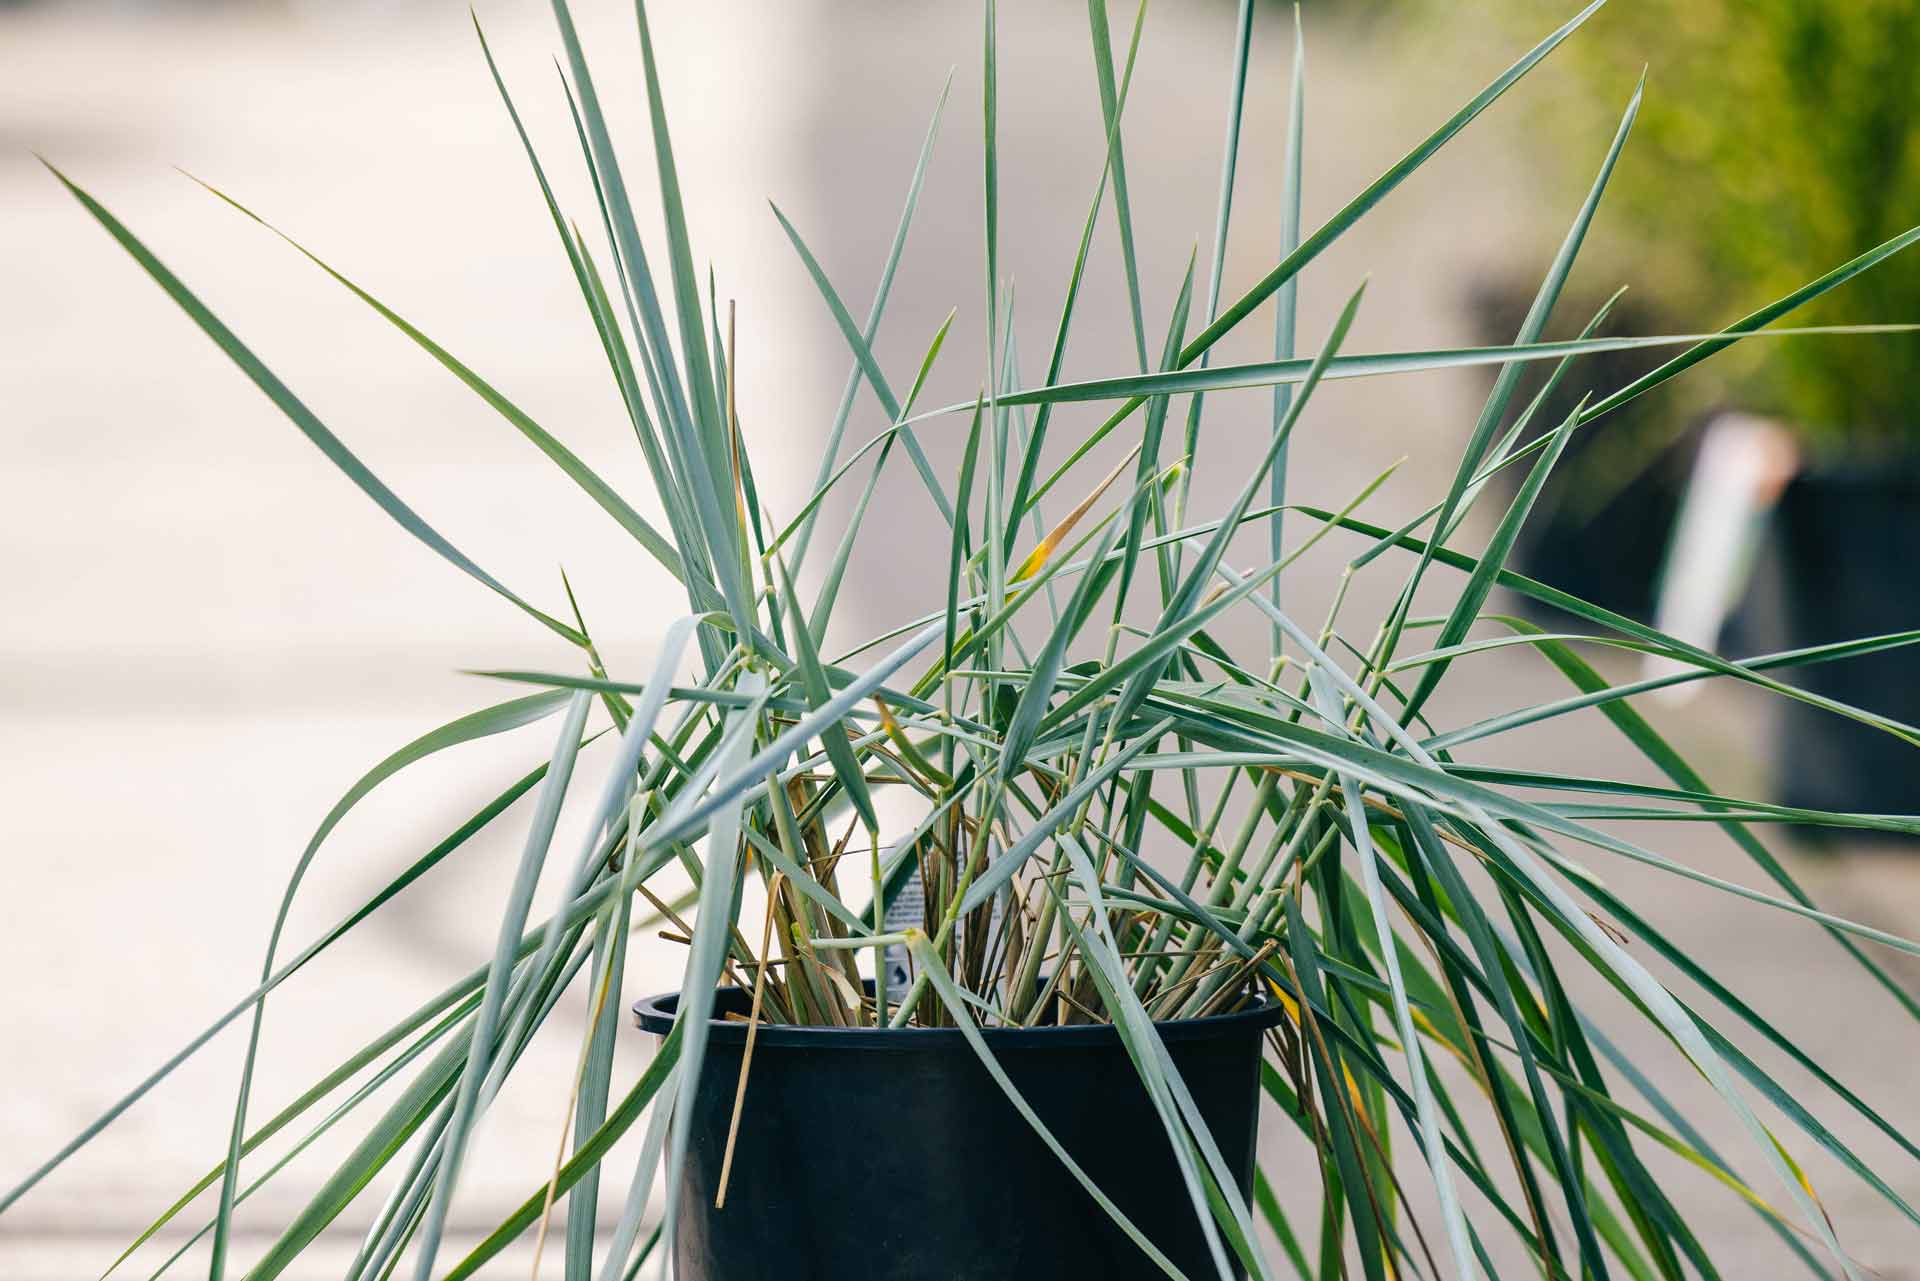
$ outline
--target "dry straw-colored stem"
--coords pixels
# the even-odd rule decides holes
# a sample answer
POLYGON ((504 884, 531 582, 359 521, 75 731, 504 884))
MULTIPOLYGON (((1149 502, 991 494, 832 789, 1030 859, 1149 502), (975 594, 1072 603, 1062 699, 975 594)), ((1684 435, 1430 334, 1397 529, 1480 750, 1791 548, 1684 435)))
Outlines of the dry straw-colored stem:
POLYGON ((751 1000, 745 1044, 714 1203, 716 1210, 724 1208, 751 1064, 757 1037, 763 995, 780 883, 785 880, 785 873, 777 871, 769 887, 768 901, 751 1000))

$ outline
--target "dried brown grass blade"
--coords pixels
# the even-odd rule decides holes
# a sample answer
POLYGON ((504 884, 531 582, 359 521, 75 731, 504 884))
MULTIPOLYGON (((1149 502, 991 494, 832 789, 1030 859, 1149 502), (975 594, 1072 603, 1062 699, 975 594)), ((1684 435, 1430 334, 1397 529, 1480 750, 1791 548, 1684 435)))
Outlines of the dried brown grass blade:
POLYGON ((1078 523, 1104 493, 1123 473, 1138 454, 1141 445, 1137 444, 1096 486, 1092 492, 1047 533, 1009 578, 1009 584, 1017 584, 1037 573, 1078 523))

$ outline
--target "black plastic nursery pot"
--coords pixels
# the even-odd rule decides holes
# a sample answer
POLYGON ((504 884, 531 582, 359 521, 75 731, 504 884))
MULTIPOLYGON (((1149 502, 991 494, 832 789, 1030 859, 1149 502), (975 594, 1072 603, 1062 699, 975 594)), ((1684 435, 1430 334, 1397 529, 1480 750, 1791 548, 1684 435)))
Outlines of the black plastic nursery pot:
MULTIPOLYGON (((1797 477, 1782 494, 1774 526, 1779 601, 1773 627, 1783 648, 1799 648, 1920 628, 1920 466, 1904 465, 1817 468, 1797 477)), ((1920 749, 1882 730, 1797 702, 1786 703, 1774 767, 1780 802, 1794 807, 1842 812, 1920 814, 1920 749)), ((1920 723, 1920 650, 1904 647, 1791 670, 1787 677, 1810 691, 1907 723, 1920 723)))
MULTIPOLYGON (((826 1277, 881 1281, 1015 1281, 1085 1277, 1121 1281, 1166 1275, 1126 1237, 1017 1112, 957 1029, 850 1029, 761 1025, 757 1033, 723 1210, 713 1206, 746 1042, 746 1024, 715 1019, 693 1106, 673 1122, 690 1127, 677 1214, 676 1274, 691 1281, 804 1281, 826 1277)), ((1150 1241, 1190 1278, 1214 1275, 1210 1253, 1162 1124, 1113 1027, 1075 1025, 983 1031, 999 1064, 1053 1135, 1150 1241)), ((1250 1192, 1254 1166, 1262 1037, 1283 1015, 1270 1003, 1232 1014, 1159 1024, 1167 1049, 1244 1195, 1250 1192)), ((640 1001, 633 1009, 641 1028, 664 1037, 679 1001, 676 993, 640 1001)), ((715 1014, 747 1012, 747 993, 725 989, 715 1014)))

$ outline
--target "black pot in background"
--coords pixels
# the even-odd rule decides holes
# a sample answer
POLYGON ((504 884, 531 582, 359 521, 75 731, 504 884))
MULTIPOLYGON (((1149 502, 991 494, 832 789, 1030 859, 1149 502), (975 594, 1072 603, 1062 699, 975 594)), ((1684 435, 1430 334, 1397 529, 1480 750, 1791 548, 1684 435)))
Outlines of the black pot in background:
MULTIPOLYGON (((757 1034, 724 1210, 713 1206, 747 1033, 744 1023, 715 1021, 693 1108, 675 1119, 691 1128, 678 1208, 677 1275, 696 1281, 810 1281, 814 1278, 857 1278, 861 1281, 1049 1281, 1084 1277, 1112 1281, 1165 1276, 1120 1231, 1018 1114, 956 1029, 851 1029, 762 1026, 757 1034)), ((1213 1264, 1159 1117, 1111 1025, 985 1030, 996 1059, 1047 1127, 1139 1229, 1188 1276, 1213 1275, 1213 1264)), ((1254 1163, 1262 1035, 1281 1013, 1272 1003, 1230 1015, 1160 1024, 1161 1036, 1244 1195, 1250 1191, 1254 1163)), ((663 1036, 670 1028, 679 997, 666 994, 634 1006, 640 1027, 663 1036)), ((716 1012, 746 1013, 746 993, 723 989, 716 1012)))
MULTIPOLYGON (((1767 649, 1791 649, 1920 628, 1920 465, 1816 467, 1796 478, 1781 495, 1769 540, 1771 582, 1756 596, 1749 631, 1765 631, 1767 649)), ((1885 732, 1790 699, 1783 702, 1775 758, 1775 795, 1786 806, 1841 812, 1920 814, 1920 750, 1885 732)), ((1784 675, 1804 689, 1910 724, 1920 724, 1920 649, 1902 648, 1787 671, 1784 675)))
MULTIPOLYGON (((1670 422, 1671 408, 1657 396, 1633 402, 1575 432, 1514 545, 1508 568, 1642 623, 1654 618, 1659 577, 1696 448, 1697 432, 1670 422)), ((1672 351, 1603 352, 1578 358, 1528 426, 1527 441, 1557 428, 1590 392, 1594 400, 1625 386, 1669 357, 1672 351)), ((1488 346, 1512 343, 1538 286, 1482 282, 1469 294, 1468 305, 1477 341, 1488 346)), ((1596 336, 1623 336, 1667 332, 1649 309, 1621 301, 1596 336)), ((1552 339, 1573 339, 1598 306, 1594 300, 1562 298, 1548 332, 1552 339)), ((1501 430, 1519 417, 1550 376, 1554 361, 1527 365, 1501 430)), ((1555 630, 1591 630, 1572 616, 1527 599, 1524 610, 1555 630)), ((1530 459, 1500 472, 1489 488, 1509 502, 1530 469, 1530 459)), ((1490 390, 1497 367, 1488 368, 1486 384, 1490 390)))

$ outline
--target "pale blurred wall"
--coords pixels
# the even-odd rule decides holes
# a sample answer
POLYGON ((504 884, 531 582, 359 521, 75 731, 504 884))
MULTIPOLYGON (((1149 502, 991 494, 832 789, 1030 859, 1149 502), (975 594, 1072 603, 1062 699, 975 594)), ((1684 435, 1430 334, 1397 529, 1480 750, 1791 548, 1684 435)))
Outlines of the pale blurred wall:
MULTIPOLYGON (((459 668, 572 665, 564 648, 402 534, 321 459, 25 153, 38 148, 122 215, 395 488, 475 559, 539 604, 556 610, 563 563, 616 670, 633 672, 682 603, 613 526, 502 421, 297 255, 170 170, 178 163, 281 223, 513 395, 646 509, 646 480, 570 278, 458 3, 329 8, 69 5, 0 12, 0 208, 0 399, 9 449, 0 472, 0 852, 1 1182, 37 1161, 249 985, 283 878, 314 824, 359 771, 420 731, 505 693, 459 668)), ((969 398, 980 377, 979 34, 972 7, 818 3, 654 6, 684 183, 724 295, 740 298, 743 415, 770 504, 797 504, 847 368, 843 345, 763 203, 778 198, 858 313, 865 309, 935 94, 955 67, 953 99, 879 351, 891 368, 910 368, 949 306, 961 312, 928 400, 969 398)), ((1351 288, 1372 277, 1353 349, 1460 344, 1465 281, 1489 262, 1538 270, 1537 193, 1509 143, 1529 117, 1524 85, 1316 265, 1303 287, 1301 341, 1313 344, 1351 288)), ((1062 1, 1002 11, 1002 273, 1013 282, 1027 381, 1037 379, 1099 161, 1098 109, 1080 6, 1062 1)), ((395 904, 270 1006, 262 1107, 484 955, 517 830, 511 824, 395 904)), ((230 1034, 0 1224, 0 1276, 64 1276, 104 1261, 218 1154, 239 1049, 230 1034)), ((1126 133, 1152 348, 1192 246, 1207 273, 1231 32, 1230 4, 1155 6, 1126 133)), ((1359 31, 1311 15, 1307 225, 1336 208, 1517 52, 1382 22, 1359 31)), ((1751 982, 1748 992, 1898 1111, 1897 1071, 1913 1046, 1843 1001, 1802 1001, 1835 955, 1810 932, 1633 870, 1607 869, 1664 924, 1751 982)), ((1410 460, 1369 510, 1388 524, 1435 497, 1475 407, 1471 378, 1330 387, 1295 446, 1295 491, 1334 506, 1400 456, 1410 460)), ((539 730, 424 765, 364 805, 326 848, 288 934, 310 939, 544 751, 539 730)), ((503 1095, 458 1208, 463 1232, 488 1229, 551 1153, 572 1046, 559 1036, 527 1062, 528 1088, 503 1095)), ((1259 22, 1225 298, 1274 261, 1288 34, 1276 9, 1259 22)), ((855 563, 845 633, 930 608, 943 555, 925 499, 903 469, 879 498, 880 539, 855 563)), ((481 9, 498 57, 570 211, 592 210, 548 58, 559 46, 543 3, 499 0, 481 9)), ((640 202, 651 200, 637 60, 625 5, 579 0, 580 17, 640 202)), ((1110 222, 1103 223, 1067 374, 1128 370, 1132 351, 1110 222)), ((1193 505, 1218 509, 1267 419, 1264 393, 1211 398, 1193 505)), ((1736 791, 1752 780, 1753 708, 1727 699, 1673 729, 1736 791)), ((1635 774, 1635 763, 1584 723, 1523 740, 1533 766, 1635 774)), ((1495 679, 1464 672, 1456 704, 1510 705, 1555 693, 1550 675, 1522 666, 1495 679)), ((1910 921, 1913 899, 1829 872, 1840 910, 1910 921)), ((1703 1223, 1737 1252, 1753 1221, 1739 1205, 1702 1188, 1703 1223)), ((1725 875, 1748 874, 1706 831, 1662 847, 1725 875)), ((1877 1219, 1843 1188, 1828 1199, 1875 1261, 1877 1219)), ((1342 552, 1298 580, 1298 609, 1317 619, 1342 552)), ((244 1220, 257 1235, 292 1213, 299 1184, 266 1194, 244 1220)), ((630 988, 669 986, 677 957, 642 948, 630 988)), ((1223 359, 1259 358, 1270 339, 1263 323, 1224 347, 1223 359)), ((1095 421, 1085 409, 1058 415, 1059 440, 1095 421)), ((952 459, 952 431, 929 430, 929 452, 952 459)), ((854 439, 880 425, 863 391, 854 439)), ((1356 618, 1392 584, 1359 587, 1356 618)))

